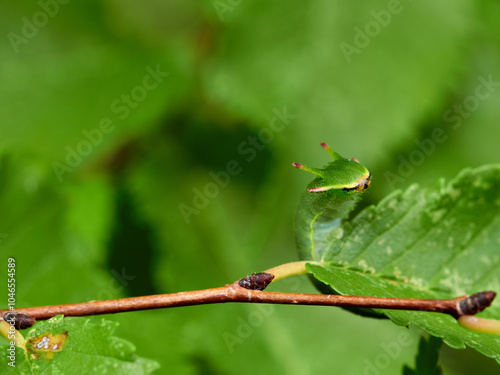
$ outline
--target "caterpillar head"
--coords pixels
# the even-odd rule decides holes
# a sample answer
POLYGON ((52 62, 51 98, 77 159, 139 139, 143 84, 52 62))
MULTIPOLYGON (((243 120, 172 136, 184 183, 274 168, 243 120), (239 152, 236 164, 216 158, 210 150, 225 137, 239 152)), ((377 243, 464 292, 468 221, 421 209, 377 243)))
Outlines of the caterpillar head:
POLYGON ((362 165, 354 158, 350 159, 344 158, 334 151, 325 143, 321 143, 321 146, 326 149, 329 154, 333 157, 334 161, 329 163, 323 169, 314 168, 310 168, 298 163, 293 163, 294 167, 314 174, 318 176, 312 183, 308 189, 309 192, 316 193, 331 191, 344 192, 348 193, 357 192, 361 192, 370 186, 371 174, 367 168, 362 165))

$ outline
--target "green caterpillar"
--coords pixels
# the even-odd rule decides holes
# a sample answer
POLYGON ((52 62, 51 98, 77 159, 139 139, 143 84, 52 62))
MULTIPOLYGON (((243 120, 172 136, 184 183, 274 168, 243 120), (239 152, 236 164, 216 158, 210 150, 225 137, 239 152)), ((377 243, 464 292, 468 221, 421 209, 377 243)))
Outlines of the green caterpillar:
POLYGON ((332 156, 334 161, 328 163, 323 169, 310 168, 298 163, 292 164, 297 168, 314 174, 318 176, 307 186, 307 190, 303 195, 298 208, 295 221, 295 236, 300 258, 304 260, 311 260, 320 261, 323 254, 339 236, 339 229, 342 219, 346 218, 360 197, 360 193, 370 186, 371 172, 355 159, 345 159, 324 143, 320 144, 332 156))

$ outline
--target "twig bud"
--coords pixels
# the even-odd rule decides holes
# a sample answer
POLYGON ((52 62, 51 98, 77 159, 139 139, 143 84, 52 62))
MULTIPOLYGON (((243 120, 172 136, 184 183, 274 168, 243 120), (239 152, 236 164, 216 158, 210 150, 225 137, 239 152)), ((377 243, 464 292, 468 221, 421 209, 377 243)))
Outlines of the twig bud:
POLYGON ((9 312, 5 314, 3 318, 6 322, 10 323, 14 320, 14 326, 16 330, 25 329, 30 327, 35 323, 35 319, 32 317, 28 315, 20 313, 15 313, 9 312))
POLYGON ((273 274, 263 272, 261 273, 255 273, 251 275, 245 277, 239 280, 238 283, 241 287, 252 290, 263 290, 271 283, 274 278, 273 274))

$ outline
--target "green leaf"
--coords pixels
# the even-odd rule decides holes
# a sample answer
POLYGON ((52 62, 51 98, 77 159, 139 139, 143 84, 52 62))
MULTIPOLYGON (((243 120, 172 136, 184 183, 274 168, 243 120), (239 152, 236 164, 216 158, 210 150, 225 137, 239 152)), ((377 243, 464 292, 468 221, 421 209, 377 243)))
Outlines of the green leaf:
MULTIPOLYGON (((26 352, 17 347, 16 352, 15 370, 5 360, 0 363, 0 373, 33 374, 60 374, 64 373, 81 374, 121 373, 145 374, 150 373, 160 366, 157 362, 136 356, 134 345, 127 341, 112 335, 119 323, 103 320, 98 324, 92 323, 90 318, 64 318, 60 315, 47 321, 37 322, 28 332, 26 338, 26 352)), ((2 346, 2 351, 6 352, 7 346, 2 346)))
POLYGON ((425 337, 421 337, 419 345, 419 352, 416 358, 416 366, 415 370, 405 366, 403 370, 403 375, 438 375, 442 374, 442 369, 438 364, 439 350, 442 344, 442 340, 431 335, 427 341, 425 337))
MULTIPOLYGON (((494 165, 472 170, 468 169, 461 172, 458 177, 447 184, 441 182, 427 189, 412 186, 404 192, 396 191, 377 205, 369 207, 353 220, 344 224, 342 237, 325 251, 322 256, 324 266, 308 264, 308 269, 318 279, 343 295, 362 295, 409 298, 448 298, 488 290, 500 291, 500 257, 498 250, 500 239, 500 166, 494 165)), ((445 343, 454 348, 463 348, 467 345, 500 362, 500 336, 471 331, 461 328, 453 318, 444 314, 423 312, 380 310, 397 324, 402 325, 414 324, 434 336, 442 338, 445 343)), ((497 300, 492 306, 480 314, 485 317, 500 320, 500 306, 497 300)))
MULTIPOLYGON (((0 140, 0 145, 6 149, 35 155, 46 164, 56 162, 66 165, 66 172, 59 172, 60 179, 66 178, 69 173, 102 154, 103 150, 124 136, 148 130, 155 126, 162 115, 178 110, 179 102, 191 88, 185 51, 174 48, 165 48, 155 53, 139 46, 130 39, 118 38, 103 19, 108 17, 106 10, 98 1, 85 4, 58 5, 58 15, 50 19, 46 26, 37 31, 36 37, 25 39, 27 43, 18 44, 9 38, 0 46, 2 56, 0 78, 3 82, 0 98, 5 105, 0 130, 3 136, 0 140), (130 99, 133 89, 143 95, 137 100, 130 99), (47 129, 54 129, 49 136, 47 129)), ((29 23, 34 15, 44 13, 38 4, 20 3, 5 5, 5 19, 0 24, 0 31, 6 36, 10 33, 23 35, 24 20, 29 23)))
POLYGON ((387 149, 381 148, 379 141, 391 146, 412 139, 419 121, 431 113, 442 110, 443 98, 459 77, 460 62, 470 42, 471 17, 475 9, 465 2, 401 2, 393 15, 388 12, 388 1, 350 3, 348 8, 342 1, 287 2, 286 12, 279 2, 254 1, 221 10, 214 7, 218 17, 224 24, 225 32, 220 39, 221 47, 206 71, 205 78, 207 87, 212 87, 211 94, 228 108, 253 120, 257 126, 267 125, 272 107, 281 109, 285 105, 289 113, 296 115, 292 122, 297 142, 303 145, 317 143, 319 134, 328 134, 345 147, 339 151, 362 149, 364 154, 356 154, 360 161, 369 156, 372 163, 387 157, 387 149), (382 13, 387 19, 373 37, 367 36, 366 31, 382 13), (378 92, 383 81, 384 95, 365 95, 370 92, 378 92), (416 27, 419 31, 418 42, 413 34, 416 27), (354 129, 362 137, 351 136, 354 129))

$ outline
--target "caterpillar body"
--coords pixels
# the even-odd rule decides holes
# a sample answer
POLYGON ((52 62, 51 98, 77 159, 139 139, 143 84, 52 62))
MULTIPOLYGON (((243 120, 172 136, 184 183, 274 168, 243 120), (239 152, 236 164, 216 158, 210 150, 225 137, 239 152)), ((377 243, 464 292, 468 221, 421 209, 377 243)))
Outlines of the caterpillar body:
POLYGON ((321 261, 322 254, 337 238, 336 230, 341 224, 342 220, 348 216, 349 212, 353 210, 356 203, 360 197, 360 193, 370 186, 371 172, 355 159, 348 159, 341 156, 330 148, 326 143, 320 144, 332 157, 334 162, 330 162, 323 168, 310 168, 298 163, 292 165, 297 168, 315 174, 316 178, 309 184, 300 201, 295 220, 295 237, 300 259, 321 261))

